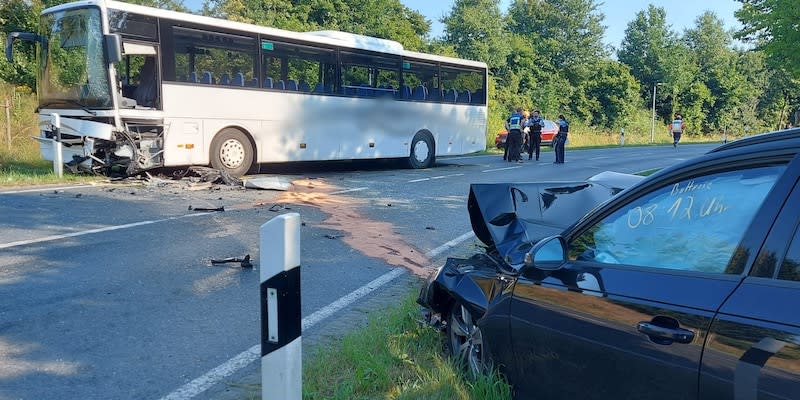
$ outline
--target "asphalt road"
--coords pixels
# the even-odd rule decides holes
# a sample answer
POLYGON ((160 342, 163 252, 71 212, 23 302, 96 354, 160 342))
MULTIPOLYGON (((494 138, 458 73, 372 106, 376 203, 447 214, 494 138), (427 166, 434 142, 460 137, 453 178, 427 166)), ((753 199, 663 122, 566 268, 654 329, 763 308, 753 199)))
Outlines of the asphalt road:
MULTIPOLYGON (((476 156, 441 159, 435 168, 424 170, 403 169, 395 162, 354 162, 299 164, 286 167, 267 166, 271 171, 296 181, 296 196, 276 191, 241 190, 223 186, 194 191, 181 184, 131 183, 62 188, 29 188, 0 191, 0 399, 127 399, 202 398, 224 379, 208 372, 231 363, 259 343, 258 269, 240 269, 236 264, 213 266, 210 259, 251 255, 257 267, 264 256, 258 250, 260 225, 282 212, 301 213, 302 311, 309 335, 331 335, 314 330, 314 326, 345 314, 329 305, 378 278, 386 280, 370 295, 379 297, 401 277, 415 276, 398 265, 414 265, 417 274, 433 269, 446 255, 464 255, 476 249, 465 206, 469 183, 584 179, 605 170, 629 173, 671 165, 707 152, 714 145, 686 145, 679 147, 631 147, 567 152, 565 165, 554 165, 552 152, 543 153, 540 162, 507 163, 498 156, 476 156), (193 209, 225 206, 225 212, 199 212, 193 209), (201 376, 211 377, 207 386, 195 384, 201 376)), ((352 308, 367 297, 355 300, 352 308)))

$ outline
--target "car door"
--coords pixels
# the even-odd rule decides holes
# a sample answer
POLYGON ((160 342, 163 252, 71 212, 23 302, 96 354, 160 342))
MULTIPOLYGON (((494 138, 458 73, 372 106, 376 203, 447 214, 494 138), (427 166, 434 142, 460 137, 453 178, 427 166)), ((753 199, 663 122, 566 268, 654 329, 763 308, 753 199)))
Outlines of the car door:
POLYGON ((724 304, 712 324, 703 355, 700 380, 700 397, 704 399, 734 399, 738 400, 773 399, 800 399, 800 306, 800 207, 800 187, 796 186, 793 193, 786 202, 757 257, 751 272, 742 284, 724 304))
POLYGON ((553 271, 529 266, 523 269, 514 288, 511 303, 511 334, 516 363, 510 377, 520 398, 576 399, 696 399, 698 394, 698 374, 705 335, 718 308, 741 281, 748 250, 743 247, 751 222, 761 211, 761 206, 786 167, 768 159, 736 167, 724 162, 688 168, 660 178, 607 204, 563 235, 566 241, 566 261, 553 271))

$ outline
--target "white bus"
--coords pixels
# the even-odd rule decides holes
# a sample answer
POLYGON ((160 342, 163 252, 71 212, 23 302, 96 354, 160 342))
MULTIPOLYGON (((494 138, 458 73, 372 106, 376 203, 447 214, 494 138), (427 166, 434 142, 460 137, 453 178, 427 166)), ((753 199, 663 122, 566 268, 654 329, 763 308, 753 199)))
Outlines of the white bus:
POLYGON ((406 51, 398 42, 334 31, 300 33, 112 1, 88 0, 57 5, 42 12, 40 33, 10 33, 5 55, 12 63, 14 39, 36 41, 40 64, 38 80, 41 149, 43 158, 53 160, 51 114, 60 115, 64 162, 94 171, 136 173, 151 168, 208 165, 238 176, 256 170, 259 163, 354 159, 407 158, 413 168, 431 167, 437 156, 463 154, 485 150, 487 113, 487 67, 485 63, 406 51))

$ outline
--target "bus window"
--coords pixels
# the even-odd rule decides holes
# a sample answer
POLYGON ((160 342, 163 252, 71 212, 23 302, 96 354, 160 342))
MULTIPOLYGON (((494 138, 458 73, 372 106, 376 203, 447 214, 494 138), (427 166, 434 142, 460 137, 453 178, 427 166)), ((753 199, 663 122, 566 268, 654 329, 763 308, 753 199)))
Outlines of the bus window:
POLYGON ((157 28, 157 18, 150 16, 136 14, 125 11, 113 10, 109 10, 109 28, 112 33, 119 33, 126 39, 133 39, 154 42, 158 41, 157 28))
POLYGON ((176 80, 185 82, 239 86, 243 86, 245 82, 251 81, 254 77, 256 55, 255 38, 179 27, 174 27, 175 65, 176 80))
POLYGON ((403 63, 403 98, 418 101, 426 100, 437 101, 436 93, 439 89, 438 74, 438 68, 436 64, 420 62, 406 59, 403 63))
POLYGON ((398 72, 400 59, 389 56, 378 56, 360 53, 348 52, 341 52, 342 94, 363 97, 373 97, 386 95, 393 96, 399 86, 399 77, 398 72))
POLYGON ((275 84, 280 81, 284 83, 282 89, 318 93, 331 92, 335 83, 335 50, 275 42, 268 39, 261 39, 263 73, 265 80, 274 82, 272 88, 276 88, 275 84))
POLYGON ((479 98, 484 91, 483 84, 483 75, 480 71, 461 68, 441 66, 441 84, 444 95, 444 102, 462 103, 466 104, 479 101, 479 98))
POLYGON ((152 108, 160 108, 160 102, 158 97, 159 77, 157 65, 158 55, 157 49, 154 45, 134 43, 125 41, 123 45, 124 58, 116 64, 115 68, 118 74, 123 98, 135 100, 136 104, 129 101, 121 103, 125 107, 132 107, 136 106, 152 108))

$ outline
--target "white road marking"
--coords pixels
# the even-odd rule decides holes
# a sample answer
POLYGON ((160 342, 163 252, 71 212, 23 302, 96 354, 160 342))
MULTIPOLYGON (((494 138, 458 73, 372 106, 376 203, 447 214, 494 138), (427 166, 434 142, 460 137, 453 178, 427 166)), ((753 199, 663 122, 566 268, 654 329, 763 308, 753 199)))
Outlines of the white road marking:
MULTIPOLYGON (((197 378, 189 382, 160 400, 188 400, 202 393, 251 363, 259 359, 261 351, 259 343, 248 349, 197 378)), ((396 278, 406 273, 404 268, 395 268, 345 296, 322 308, 302 319, 302 330, 304 331, 310 328, 361 298, 387 284, 396 278)), ((474 232, 470 231, 426 253, 427 258, 434 258, 445 251, 474 236, 474 232)))
POLYGON ((0 191, 0 195, 7 194, 32 193, 35 192, 61 191, 66 190, 77 189, 90 188, 94 186, 90 185, 75 185, 77 186, 53 187, 41 188, 10 191, 0 191))
POLYGON ((329 194, 334 195, 342 194, 347 193, 365 190, 369 188, 365 187, 360 187, 358 188, 357 188, 342 190, 329 193, 329 194))
POLYGON ((111 226, 83 231, 57 235, 53 235, 41 238, 17 241, 8 243, 0 244, 0 249, 10 248, 20 246, 45 242, 80 236, 91 234, 111 231, 130 228, 186 218, 212 214, 208 212, 203 213, 190 214, 166 218, 164 219, 144 221, 121 225, 111 226))
POLYGON ((433 180, 441 179, 451 177, 463 176, 465 174, 461 173, 459 174, 452 174, 448 175, 431 177, 430 179, 433 180))
POLYGON ((463 176, 464 174, 462 173, 460 174, 453 174, 440 176, 436 176, 432 177, 410 180, 406 183, 413 183, 431 180, 441 179, 450 177, 463 176))
POLYGON ((513 167, 508 167, 492 169, 484 170, 481 172, 484 173, 499 171, 517 169, 523 167, 521 166, 511 166, 513 167))
POLYGON ((595 157, 588 159, 591 160, 599 160, 612 158, 608 156, 601 156, 599 157, 595 157))

